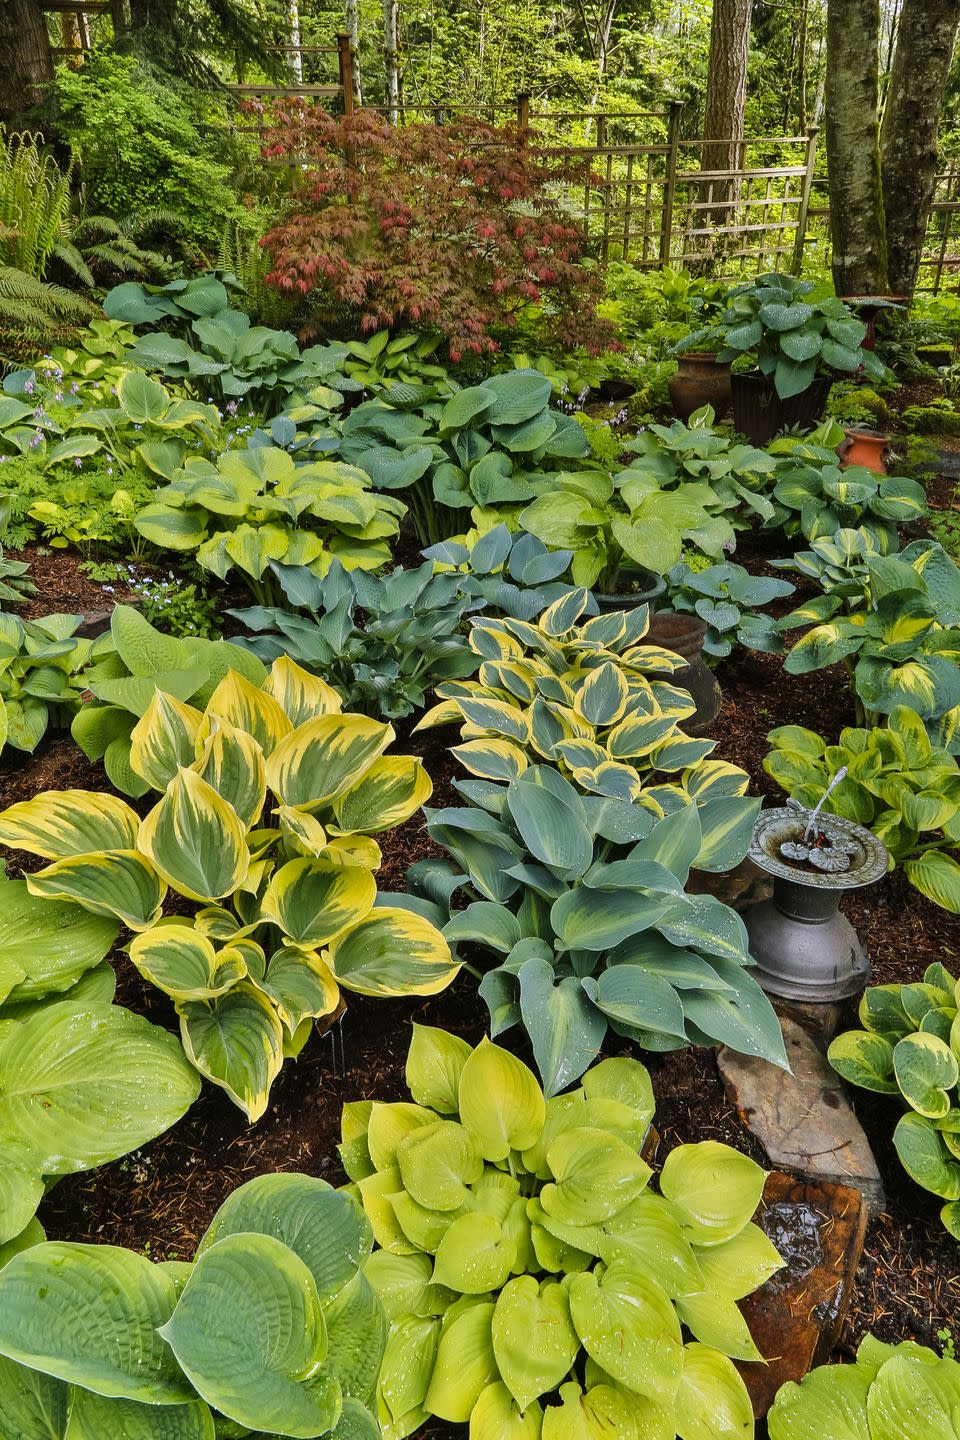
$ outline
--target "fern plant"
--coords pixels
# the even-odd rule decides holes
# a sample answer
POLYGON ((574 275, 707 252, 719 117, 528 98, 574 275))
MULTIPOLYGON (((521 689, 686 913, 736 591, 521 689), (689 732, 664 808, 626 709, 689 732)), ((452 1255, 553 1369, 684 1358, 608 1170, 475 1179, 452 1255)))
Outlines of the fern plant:
POLYGON ((285 328, 296 308, 297 301, 266 282, 266 276, 273 267, 272 256, 262 245, 261 232, 232 219, 224 229, 216 262, 218 271, 232 273, 240 281, 247 298, 246 307, 258 323, 275 328, 285 328))
POLYGON ((34 278, 43 280, 50 259, 60 245, 65 222, 70 214, 72 165, 62 171, 51 153, 45 149, 42 137, 31 132, 18 132, 6 137, 0 135, 0 260, 34 278))

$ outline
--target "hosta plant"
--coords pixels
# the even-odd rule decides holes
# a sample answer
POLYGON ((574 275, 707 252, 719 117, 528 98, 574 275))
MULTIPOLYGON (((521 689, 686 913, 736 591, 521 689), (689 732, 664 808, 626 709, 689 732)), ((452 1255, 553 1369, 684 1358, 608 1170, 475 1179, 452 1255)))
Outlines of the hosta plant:
POLYGON ((186 1053, 202 1075, 221 1086, 252 1121, 260 1117, 285 1057, 299 1054, 317 1018, 337 1010, 343 988, 372 996, 432 994, 446 987, 458 973, 445 940, 428 920, 392 906, 375 907, 380 850, 374 838, 410 817, 430 795, 431 784, 418 759, 384 755, 395 734, 390 727, 359 715, 341 714, 337 692, 287 659, 280 659, 259 688, 231 669, 201 710, 158 689, 131 734, 130 766, 161 797, 144 819, 117 797, 81 791, 50 791, 0 813, 0 841, 52 862, 26 879, 31 894, 79 903, 94 913, 119 919, 130 933, 129 956, 146 979, 174 999, 186 1053))
POLYGON ((389 330, 380 330, 365 340, 345 341, 347 355, 341 366, 344 374, 370 392, 389 391, 395 387, 419 386, 436 387, 436 393, 447 396, 458 387, 450 380, 445 366, 437 362, 435 356, 443 338, 438 334, 409 332, 392 335, 389 330))
MULTIPOLYGON (((46 1189, 61 1176, 108 1163, 150 1141, 180 1119, 197 1097, 200 1082, 175 1038, 138 1015, 112 1004, 115 984, 114 970, 104 960, 120 930, 116 920, 69 903, 31 897, 24 881, 0 878, 0 1266, 17 1240, 39 1233, 33 1215, 46 1189)), ((0 1378, 0 1423, 7 1389, 0 1378)), ((34 1435, 33 1431, 10 1430, 0 1424, 3 1433, 34 1435)))
POLYGON ((946 1201, 940 1216, 949 1233, 960 1241, 960 1021, 960 981, 940 963, 927 967, 923 982, 903 985, 890 984, 867 988, 858 1011, 864 1029, 845 1032, 833 1041, 827 1054, 831 1064, 846 1081, 876 1093, 900 1097, 908 1108, 898 1122, 892 1138, 902 1165, 915 1183, 946 1201))
MULTIPOLYGON (((480 533, 474 531, 428 548, 423 553, 438 569, 455 571, 463 593, 481 602, 481 608, 522 621, 531 621, 570 588, 561 577, 566 575, 573 557, 573 551, 550 550, 534 536, 526 532, 512 532, 501 522, 480 533)), ((590 595, 586 609, 591 615, 597 612, 596 601, 590 595)))
POLYGON ((112 611, 110 629, 90 643, 80 685, 88 697, 74 716, 70 732, 90 761, 102 761, 112 785, 133 798, 146 794, 150 787, 148 780, 130 766, 131 734, 158 691, 202 709, 231 669, 258 687, 266 679, 266 669, 254 654, 228 642, 195 637, 175 638, 156 629, 136 608, 118 604, 112 611))
POLYGON ((377 1378, 387 1333, 387 1317, 364 1271, 373 1241, 369 1224, 358 1203, 318 1178, 295 1174, 264 1174, 235 1190, 213 1217, 192 1262, 157 1262, 119 1246, 42 1242, 25 1247, 0 1270, 0 1427, 4 1434, 34 1440, 53 1435, 169 1437, 174 1440, 213 1440, 214 1436, 348 1437, 352 1440, 377 1440, 377 1378))
POLYGON ((463 528, 458 512, 474 508, 511 507, 513 511, 553 481, 565 461, 583 459, 589 452, 588 436, 574 418, 551 407, 551 384, 538 370, 524 370, 495 375, 444 400, 414 396, 408 404, 399 388, 355 408, 342 424, 341 458, 365 470, 377 490, 403 491, 422 544, 435 543, 463 528))
POLYGON ((788 582, 750 574, 744 567, 727 562, 696 569, 682 561, 666 575, 669 607, 676 612, 696 614, 707 626, 703 647, 705 654, 717 660, 729 656, 736 642, 753 649, 770 653, 782 653, 784 642, 773 617, 757 612, 773 600, 792 594, 795 587, 788 582))
POLYGON ((830 780, 842 766, 846 769, 845 778, 829 792, 825 809, 867 827, 886 845, 891 865, 902 862, 908 879, 923 894, 944 908, 960 915, 960 865, 950 852, 960 846, 960 768, 953 753, 932 744, 918 715, 908 707, 898 706, 888 715, 886 727, 841 730, 838 744, 831 744, 814 732, 799 726, 783 726, 770 732, 771 751, 764 760, 764 769, 803 806, 812 809, 825 794, 830 780))
POLYGON ((79 708, 85 683, 81 677, 82 668, 89 654, 91 641, 75 637, 83 617, 55 614, 30 622, 0 611, 0 749, 8 745, 21 751, 32 752, 50 726, 66 727, 79 708))
POLYGON ((815 581, 825 593, 834 593, 841 598, 852 597, 861 601, 867 580, 869 563, 896 548, 890 545, 888 536, 862 526, 852 529, 839 529, 830 536, 823 536, 811 541, 809 550, 796 551, 792 556, 770 562, 773 567, 794 572, 815 581))
POLYGON ((569 590, 547 607, 536 621, 476 617, 471 621, 470 646, 482 660, 477 679, 448 682, 437 687, 438 704, 425 715, 417 728, 460 722, 463 743, 452 752, 471 773, 484 780, 505 781, 518 777, 531 760, 547 760, 591 793, 630 800, 640 797, 644 777, 652 771, 676 773, 698 763, 714 749, 714 741, 687 738, 679 727, 696 709, 689 693, 670 684, 668 677, 685 663, 672 651, 643 642, 650 624, 646 607, 600 615, 581 621, 589 599, 585 590, 569 590))
POLYGON ((752 1219, 763 1191, 764 1173, 752 1160, 717 1142, 679 1146, 668 1155, 654 1188, 652 1170, 639 1153, 655 1107, 647 1069, 630 1059, 608 1059, 588 1070, 578 1088, 547 1100, 527 1066, 486 1039, 475 1049, 445 1031, 415 1025, 405 1072, 411 1103, 355 1102, 344 1107, 341 1155, 379 1245, 366 1270, 389 1318, 390 1330, 378 1387, 379 1414, 385 1440, 402 1440, 432 1416, 454 1425, 469 1423, 471 1436, 555 1440, 584 1436, 651 1436, 701 1440, 709 1433, 750 1437, 754 1427, 749 1397, 731 1359, 761 1359, 736 1302, 765 1282, 783 1264, 775 1248, 752 1219))
POLYGON ((821 436, 819 431, 801 442, 775 442, 770 451, 786 450, 777 468, 777 482, 772 493, 778 509, 774 519, 790 537, 802 534, 808 541, 833 536, 836 530, 863 527, 877 534, 878 542, 887 550, 897 548, 897 525, 917 520, 928 512, 924 487, 908 477, 877 474, 861 466, 840 467, 835 446, 844 438, 839 426, 830 421, 830 433, 821 436))
POLYGON ((169 483, 157 491, 153 502, 137 515, 135 525, 141 535, 159 548, 192 554, 201 567, 223 580, 235 570, 259 602, 277 597, 270 562, 305 566, 322 576, 335 556, 348 568, 376 569, 390 560, 389 541, 396 536, 405 507, 397 498, 372 492, 368 475, 351 465, 321 460, 298 465, 287 452, 271 445, 221 454, 216 464, 199 459, 188 460, 169 483))
POLYGON ((779 1389, 767 1421, 770 1440, 811 1440, 815 1437, 862 1440, 960 1440, 960 1362, 912 1341, 886 1345, 868 1333, 860 1343, 855 1364, 826 1365, 815 1368, 798 1384, 789 1381, 779 1389))
MULTIPOLYGON (((4 603, 19 603, 36 593, 36 588, 29 575, 29 566, 27 562, 11 560, 5 557, 0 543, 0 606, 4 603)), ((11 494, 0 491, 0 542, 4 539, 10 520, 13 498, 11 494)))
POLYGON ((677 807, 659 820, 643 805, 582 795, 551 766, 531 765, 505 787, 485 782, 454 782, 470 805, 427 811, 429 834, 451 859, 418 861, 407 876, 419 912, 442 923, 448 941, 478 946, 486 969, 479 984, 495 1036, 520 1023, 526 1030, 548 1095, 579 1076, 599 1050, 609 1028, 644 1048, 659 1051, 720 1043, 786 1066, 781 1030, 775 1013, 747 968, 752 965, 745 928, 738 914, 709 893, 687 894, 691 869, 719 872, 733 868, 746 854, 760 802, 735 792, 737 772, 702 770, 683 777, 691 790, 676 787, 677 807))
POLYGON ((267 662, 285 654, 335 687, 348 709, 384 719, 403 717, 425 706, 427 692, 440 682, 472 675, 481 662, 460 630, 467 612, 479 604, 463 592, 458 575, 435 575, 429 562, 413 570, 397 569, 380 577, 358 570, 348 572, 335 559, 322 580, 304 567, 272 566, 290 609, 259 607, 228 612, 254 633, 237 641, 267 662))

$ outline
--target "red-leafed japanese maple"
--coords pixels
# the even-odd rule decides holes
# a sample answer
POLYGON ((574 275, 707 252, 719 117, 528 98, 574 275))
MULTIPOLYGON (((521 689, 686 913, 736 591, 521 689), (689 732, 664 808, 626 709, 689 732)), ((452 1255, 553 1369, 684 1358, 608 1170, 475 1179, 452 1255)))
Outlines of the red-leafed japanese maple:
POLYGON ((580 264, 586 239, 571 206, 590 174, 583 160, 539 148, 514 129, 499 129, 477 120, 393 127, 369 109, 341 118, 294 101, 276 105, 264 127, 264 156, 290 162, 290 188, 277 223, 263 239, 274 265, 267 280, 284 291, 355 308, 364 332, 407 325, 438 329, 447 338, 452 359, 497 348, 491 332, 513 324, 524 309, 538 305, 553 340, 565 347, 585 346, 594 351, 611 342, 609 330, 595 313, 603 282, 597 268, 580 264))

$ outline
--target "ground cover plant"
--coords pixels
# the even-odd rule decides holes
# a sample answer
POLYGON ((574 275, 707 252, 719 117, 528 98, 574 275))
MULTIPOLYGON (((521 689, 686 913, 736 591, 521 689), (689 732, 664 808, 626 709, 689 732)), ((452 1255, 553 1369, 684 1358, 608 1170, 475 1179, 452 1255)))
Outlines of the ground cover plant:
POLYGON ((341 1154, 378 1241, 367 1272, 391 1323, 378 1392, 380 1415, 396 1438, 413 1433, 430 1414, 481 1434, 656 1433, 695 1440, 702 1432, 702 1408, 732 1434, 753 1431, 749 1397, 730 1358, 757 1359, 759 1354, 735 1302, 780 1268, 780 1255, 752 1220, 765 1180, 759 1165, 721 1144, 680 1146, 667 1158, 654 1191, 652 1170, 639 1153, 655 1109, 649 1075, 638 1061, 611 1058, 588 1069, 577 1089, 545 1099, 532 1073, 509 1052, 485 1040, 475 1049, 443 1030, 415 1026, 405 1078, 413 1103, 354 1102, 344 1108, 341 1154))

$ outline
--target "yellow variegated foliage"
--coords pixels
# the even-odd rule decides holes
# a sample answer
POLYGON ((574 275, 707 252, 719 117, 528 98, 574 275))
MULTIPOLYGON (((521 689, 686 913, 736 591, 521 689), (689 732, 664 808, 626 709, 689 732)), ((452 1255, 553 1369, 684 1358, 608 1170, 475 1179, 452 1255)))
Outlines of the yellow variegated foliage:
POLYGON ((643 642, 650 624, 646 607, 582 619, 587 592, 572 589, 547 608, 534 623, 510 619, 473 619, 469 644, 483 660, 476 679, 449 681, 436 687, 438 702, 422 719, 418 729, 460 722, 462 742, 452 750, 467 772, 486 781, 512 782, 530 765, 548 761, 588 793, 636 802, 660 815, 691 799, 745 794, 749 777, 737 767, 707 760, 716 742, 685 736, 681 725, 697 708, 688 692, 671 683, 670 676, 686 664, 675 652, 643 642), (656 773, 675 778, 651 785, 656 773))
POLYGON ((201 711, 163 692, 157 692, 131 736, 131 769, 161 794, 144 819, 117 797, 78 790, 45 793, 0 812, 0 841, 51 862, 26 880, 31 893, 75 902, 95 913, 116 916, 133 934, 128 951, 138 970, 176 1004, 185 1051, 201 1073, 224 1089, 253 1121, 261 1115, 284 1058, 299 1053, 315 1019, 338 1010, 341 988, 372 996, 431 995, 451 983, 458 970, 445 939, 429 921, 407 910, 375 907, 380 849, 374 837, 409 819, 430 797, 432 786, 418 758, 385 754, 395 737, 391 726, 340 710, 340 699, 329 687, 285 657, 276 661, 261 688, 231 670, 201 711), (162 913, 169 895, 176 914, 162 913), (183 898, 198 908, 185 916, 183 898))

